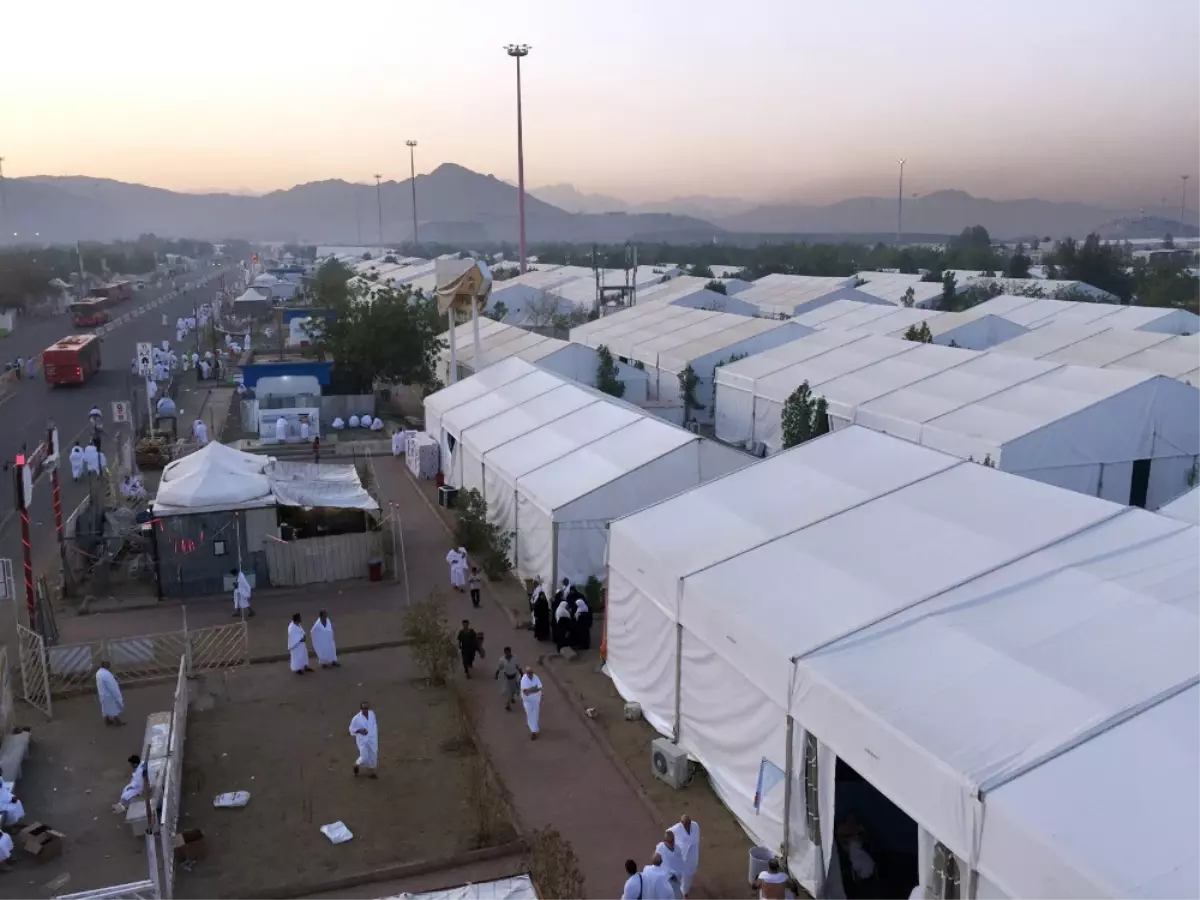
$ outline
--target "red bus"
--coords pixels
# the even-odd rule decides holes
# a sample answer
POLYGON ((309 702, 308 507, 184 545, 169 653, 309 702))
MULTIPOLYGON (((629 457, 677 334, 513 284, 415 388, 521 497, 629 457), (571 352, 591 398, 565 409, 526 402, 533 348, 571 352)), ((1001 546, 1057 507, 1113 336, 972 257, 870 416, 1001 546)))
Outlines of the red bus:
POLYGON ((46 349, 42 355, 42 366, 46 382, 53 385, 68 384, 82 384, 101 369, 100 339, 95 335, 89 334, 65 337, 46 349))
POLYGON ((101 298, 91 297, 71 302, 68 306, 73 325, 77 327, 93 327, 107 323, 110 319, 109 313, 106 311, 107 301, 101 298))
POLYGON ((92 288, 88 297, 106 300, 109 307, 133 297, 133 286, 131 281, 119 281, 92 288))

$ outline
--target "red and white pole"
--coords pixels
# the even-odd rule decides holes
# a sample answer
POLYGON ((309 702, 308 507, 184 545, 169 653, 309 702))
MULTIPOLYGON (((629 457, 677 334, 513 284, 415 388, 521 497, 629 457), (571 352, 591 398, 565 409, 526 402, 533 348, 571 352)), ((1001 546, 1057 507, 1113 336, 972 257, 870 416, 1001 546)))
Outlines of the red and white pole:
POLYGON ((64 583, 66 578, 67 557, 61 501, 59 469, 61 464, 60 449, 58 445, 58 434, 52 422, 48 426, 46 443, 49 458, 53 460, 52 473, 52 493, 56 530, 62 564, 64 583))
POLYGON ((15 496, 21 521, 21 535, 23 554, 23 564, 29 628, 37 631, 37 623, 31 549, 31 544, 28 505, 29 498, 26 491, 25 475, 27 463, 26 455, 22 453, 16 457, 15 476, 16 480, 15 496))

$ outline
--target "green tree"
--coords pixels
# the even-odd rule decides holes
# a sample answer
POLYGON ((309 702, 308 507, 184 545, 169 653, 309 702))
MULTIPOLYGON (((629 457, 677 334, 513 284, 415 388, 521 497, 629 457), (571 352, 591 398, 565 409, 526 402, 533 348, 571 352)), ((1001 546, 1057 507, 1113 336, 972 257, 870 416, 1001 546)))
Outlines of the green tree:
POLYGON ((787 449, 806 442, 829 431, 826 399, 813 394, 806 380, 789 395, 783 406, 781 417, 783 448, 787 449))
POLYGON ((715 278, 714 274, 709 266, 704 264, 694 264, 690 270, 690 274, 695 277, 700 277, 710 279, 715 278))
POLYGON ((375 287, 370 300, 357 298, 345 284, 340 289, 335 284, 327 289, 321 286, 315 293, 321 306, 328 310, 328 317, 309 333, 320 355, 328 354, 334 361, 333 376, 339 390, 348 393, 370 393, 377 381, 427 387, 435 378, 437 360, 442 344, 439 336, 443 323, 434 298, 415 297, 407 285, 397 288, 375 287))
POLYGON ((943 311, 952 311, 956 309, 956 278, 952 272, 947 271, 943 274, 942 281, 942 294, 940 300, 939 309, 943 311))
POLYGON ((910 341, 931 344, 933 343, 933 336, 929 328, 927 323, 923 321, 919 326, 915 325, 911 325, 904 333, 903 338, 910 341))
POLYGON ((705 286, 707 290, 724 295, 727 295, 727 289, 725 284, 714 279, 709 281, 705 286))
POLYGON ((504 302, 501 300, 495 302, 490 309, 485 312, 485 315, 497 322, 502 322, 509 310, 504 302))
POLYGON ((914 288, 911 286, 906 289, 901 300, 901 304, 903 307, 910 308, 915 305, 915 293, 914 288))
POLYGON ((945 268, 980 270, 993 270, 1000 268, 995 252, 992 247, 989 232, 982 226, 976 225, 964 229, 960 234, 948 242, 945 257, 945 268))
POLYGON ((618 378, 618 366, 611 353, 605 345, 600 345, 597 349, 598 361, 595 386, 600 391, 617 398, 623 397, 627 386, 618 378))
POLYGON ((705 408, 698 403, 696 397, 696 391, 699 386, 700 380, 690 363, 678 374, 680 394, 684 407, 684 423, 688 422, 692 417, 690 413, 694 410, 701 410, 705 408))
POLYGON ((1032 261, 1030 257, 1025 254, 1025 245, 1019 242, 1013 255, 1009 260, 1005 273, 1007 277, 1024 279, 1029 277, 1029 268, 1032 261))

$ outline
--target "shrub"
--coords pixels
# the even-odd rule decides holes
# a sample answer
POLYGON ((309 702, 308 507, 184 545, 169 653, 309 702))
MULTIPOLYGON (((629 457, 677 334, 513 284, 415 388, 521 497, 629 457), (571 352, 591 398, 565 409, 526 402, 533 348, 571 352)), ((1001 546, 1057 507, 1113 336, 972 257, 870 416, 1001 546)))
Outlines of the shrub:
POLYGON ((607 346, 602 345, 597 348, 598 362, 596 376, 596 388, 601 391, 616 398, 622 398, 625 392, 626 386, 618 377, 618 366, 607 346))
POLYGON ((527 842, 528 850, 525 866, 540 898, 584 898, 584 878, 579 866, 579 861, 569 840, 551 826, 531 832, 527 842))
POLYGON ((492 581, 502 579, 511 569, 510 557, 513 540, 513 533, 503 531, 488 520, 487 505, 480 492, 473 489, 459 491, 456 504, 457 518, 454 531, 457 542, 477 558, 486 576, 492 581))
POLYGON ((825 398, 813 394, 806 380, 785 400, 781 416, 784 450, 806 442, 829 431, 827 405, 825 398))
POLYGON ((456 646, 445 614, 446 600, 436 589, 426 599, 415 604, 404 615, 404 631, 412 653, 430 685, 435 686, 445 685, 458 657, 456 646))

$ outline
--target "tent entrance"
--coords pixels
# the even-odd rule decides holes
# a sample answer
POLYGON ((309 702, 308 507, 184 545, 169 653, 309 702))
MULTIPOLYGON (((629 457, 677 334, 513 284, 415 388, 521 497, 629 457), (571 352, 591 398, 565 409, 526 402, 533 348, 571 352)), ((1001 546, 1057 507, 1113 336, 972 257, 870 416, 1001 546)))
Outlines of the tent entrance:
POLYGON ((891 898, 906 900, 919 881, 918 834, 917 824, 882 793, 839 758, 836 769, 835 812, 835 839, 843 889, 848 900, 871 898, 891 898), (872 863, 874 872, 864 875, 872 863))
POLYGON ((1146 506, 1152 461, 1151 459, 1141 459, 1133 461, 1129 505, 1142 508, 1146 506))

